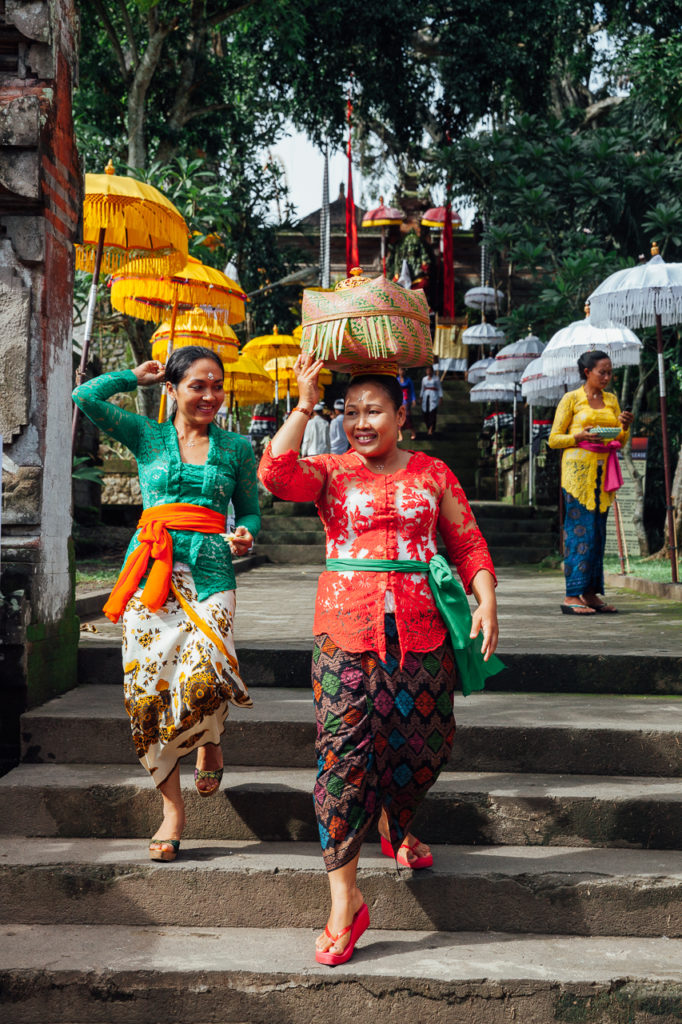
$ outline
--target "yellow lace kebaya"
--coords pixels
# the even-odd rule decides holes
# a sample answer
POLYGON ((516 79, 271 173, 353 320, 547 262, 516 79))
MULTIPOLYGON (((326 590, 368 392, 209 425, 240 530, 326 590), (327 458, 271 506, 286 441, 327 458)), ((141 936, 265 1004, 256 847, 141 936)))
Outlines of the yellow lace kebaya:
MULTIPOLYGON (((590 451, 577 447, 574 435, 590 428, 598 426, 613 427, 620 426, 618 418, 621 410, 615 394, 603 390, 604 408, 593 409, 589 404, 584 387, 566 393, 558 405, 548 443, 552 449, 565 449, 562 458, 561 483, 563 488, 591 512, 596 506, 595 496, 598 468, 602 466, 599 506, 600 513, 606 511, 612 503, 615 492, 606 492, 603 485, 605 478, 608 455, 590 451)), ((629 435, 629 430, 622 429, 617 439, 624 445, 629 435)))

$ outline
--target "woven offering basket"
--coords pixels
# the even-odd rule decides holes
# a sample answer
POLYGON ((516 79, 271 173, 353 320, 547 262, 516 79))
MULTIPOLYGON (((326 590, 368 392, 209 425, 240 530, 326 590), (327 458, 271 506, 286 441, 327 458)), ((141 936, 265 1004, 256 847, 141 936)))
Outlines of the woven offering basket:
POLYGON ((429 323, 429 308, 423 290, 409 291, 381 276, 374 279, 362 278, 360 269, 355 269, 353 277, 339 283, 333 292, 313 290, 303 291, 301 351, 323 360, 328 367, 345 372, 376 372, 379 363, 386 372, 397 372, 398 366, 413 367, 432 363, 432 344, 429 323))

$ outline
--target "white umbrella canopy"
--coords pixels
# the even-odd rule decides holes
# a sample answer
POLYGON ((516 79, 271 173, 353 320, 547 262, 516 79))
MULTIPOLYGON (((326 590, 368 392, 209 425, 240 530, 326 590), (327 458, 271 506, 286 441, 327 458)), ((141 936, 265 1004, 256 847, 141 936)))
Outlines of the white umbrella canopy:
POLYGON ((656 326, 661 430, 668 536, 672 583, 678 583, 677 550, 672 494, 672 477, 667 420, 667 405, 662 326, 682 323, 682 263, 666 263, 659 254, 658 246, 655 242, 652 247, 652 258, 646 263, 613 273, 588 298, 595 322, 615 320, 631 327, 656 326))
POLYGON ((493 357, 485 357, 474 362, 467 370, 466 377, 469 383, 474 384, 479 383, 485 379, 487 375, 487 370, 493 361, 493 357))
POLYGON ((514 383, 508 380, 500 380, 496 381, 488 377, 474 386, 469 393, 470 401, 475 402, 513 402, 516 394, 516 389, 514 383))
POLYGON ((464 298, 465 305, 470 308, 479 309, 486 311, 492 311, 504 303, 505 297, 503 292, 487 286, 480 285, 470 289, 465 293, 464 298))
POLYGON ((505 335, 503 331, 497 327, 489 323, 484 319, 482 322, 471 327, 462 332, 461 339, 464 344, 469 345, 497 345, 502 343, 505 339, 505 335))
POLYGON ((518 381, 522 372, 531 361, 542 354, 545 346, 538 337, 529 333, 529 335, 500 349, 488 371, 489 376, 506 375, 514 375, 518 381))
POLYGON ((624 325, 611 322, 600 327, 595 324, 593 316, 587 315, 583 320, 575 321, 555 333, 548 343, 543 353, 544 372, 559 371, 577 360, 582 354, 588 351, 602 350, 608 353, 614 367, 629 365, 638 365, 642 348, 642 344, 633 331, 624 325))
POLYGON ((660 316, 663 325, 682 323, 682 263, 666 263, 658 252, 658 248, 655 244, 651 251, 655 253, 648 262, 616 272, 599 285, 587 299, 590 304, 592 317, 595 323, 614 321, 633 327, 653 326, 656 322, 656 317, 660 316))
POLYGON ((520 381, 522 394, 529 404, 552 404, 557 401, 570 389, 577 388, 580 382, 576 367, 567 367, 562 371, 546 372, 544 365, 544 354, 528 364, 521 377, 520 381))

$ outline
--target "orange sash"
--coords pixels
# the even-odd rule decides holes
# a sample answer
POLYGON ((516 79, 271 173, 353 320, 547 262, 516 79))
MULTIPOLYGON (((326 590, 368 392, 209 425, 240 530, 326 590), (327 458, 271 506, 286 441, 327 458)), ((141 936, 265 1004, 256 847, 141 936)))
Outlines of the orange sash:
POLYGON ((146 572, 150 557, 154 560, 140 600, 151 611, 157 611, 166 601, 170 589, 173 560, 173 544, 168 529, 188 530, 214 534, 226 532, 226 516, 211 509, 187 503, 169 503, 144 510, 138 523, 139 535, 139 544, 130 554, 103 609, 105 615, 113 622, 117 622, 146 572))

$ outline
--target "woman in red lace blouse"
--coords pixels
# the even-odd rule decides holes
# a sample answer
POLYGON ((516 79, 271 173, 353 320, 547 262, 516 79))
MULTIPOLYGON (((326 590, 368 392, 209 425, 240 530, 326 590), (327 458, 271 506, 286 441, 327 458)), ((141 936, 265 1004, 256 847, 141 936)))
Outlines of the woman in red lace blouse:
POLYGON ((410 572, 405 560, 427 563, 436 555, 438 530, 467 591, 474 593, 479 605, 473 615, 471 636, 483 632, 482 652, 486 661, 496 649, 498 634, 494 571, 489 552, 456 477, 441 460, 399 449, 396 441, 405 416, 400 388, 390 376, 365 376, 352 379, 345 400, 344 427, 352 449, 342 455, 329 454, 302 459, 298 455, 306 423, 319 394, 317 382, 322 363, 302 356, 296 366, 300 401, 267 449, 260 464, 259 477, 272 494, 290 501, 315 501, 327 535, 327 559, 391 560, 397 571, 376 563, 371 571, 330 563, 319 581, 314 627, 313 688, 316 708, 318 772, 314 796, 323 854, 331 887, 332 907, 327 927, 316 943, 317 961, 333 965, 349 960, 356 940, 369 924, 368 912, 355 881, 360 848, 371 826, 378 825, 384 852, 413 869, 432 865, 432 854, 409 831, 416 809, 449 757, 455 732, 452 704, 456 675, 452 644, 423 571, 410 572))

